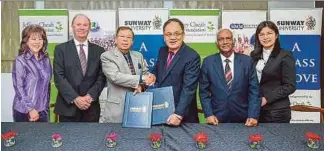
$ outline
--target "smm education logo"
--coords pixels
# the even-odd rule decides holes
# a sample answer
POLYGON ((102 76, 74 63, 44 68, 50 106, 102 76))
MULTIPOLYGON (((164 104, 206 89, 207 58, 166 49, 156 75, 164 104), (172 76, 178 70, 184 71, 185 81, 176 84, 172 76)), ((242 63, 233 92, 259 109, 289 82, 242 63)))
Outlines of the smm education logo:
POLYGON ((259 25, 255 24, 250 24, 236 23, 231 23, 230 25, 230 29, 234 30, 232 29, 236 30, 234 29, 242 29, 240 30, 247 28, 252 29, 257 27, 259 25))

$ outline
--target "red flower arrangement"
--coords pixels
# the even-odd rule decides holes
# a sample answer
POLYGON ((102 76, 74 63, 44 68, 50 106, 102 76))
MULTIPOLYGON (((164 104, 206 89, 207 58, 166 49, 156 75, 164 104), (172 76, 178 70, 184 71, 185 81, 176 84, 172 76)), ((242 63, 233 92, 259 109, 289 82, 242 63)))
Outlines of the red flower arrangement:
POLYGON ((107 135, 106 138, 106 139, 110 139, 115 141, 117 137, 117 134, 115 133, 111 133, 107 135))
POLYGON ((3 140, 7 140, 18 135, 18 133, 11 131, 8 132, 3 134, 2 133, 1 137, 3 140))
POLYGON ((117 144, 116 139, 117 141, 117 134, 115 133, 108 133, 110 134, 106 135, 106 144, 105 142, 106 147, 110 148, 114 148, 117 144))
POLYGON ((150 134, 150 140, 154 142, 159 141, 160 141, 162 137, 160 133, 152 133, 154 134, 150 134))
POLYGON ((249 136, 249 140, 252 142, 261 142, 263 140, 263 136, 259 134, 250 134, 249 136))
POLYGON ((196 142, 200 142, 206 144, 208 140, 208 138, 207 134, 203 133, 205 132, 199 132, 201 133, 197 133, 194 137, 194 139, 196 142))
POLYGON ((320 136, 315 133, 311 132, 307 132, 306 134, 306 138, 310 140, 316 141, 320 141, 321 140, 321 136, 320 136))
POLYGON ((56 133, 52 135, 52 139, 57 140, 61 140, 62 138, 60 134, 56 133))

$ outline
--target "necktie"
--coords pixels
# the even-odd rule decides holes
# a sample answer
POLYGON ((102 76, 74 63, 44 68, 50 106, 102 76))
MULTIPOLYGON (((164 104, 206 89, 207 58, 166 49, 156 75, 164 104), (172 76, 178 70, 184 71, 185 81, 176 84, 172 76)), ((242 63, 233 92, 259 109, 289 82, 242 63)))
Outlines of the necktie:
POLYGON ((229 65, 230 60, 228 59, 226 59, 225 62, 226 62, 225 69, 225 75, 226 81, 228 88, 231 88, 232 78, 232 74, 231 69, 229 65))
POLYGON ((174 52, 169 52, 169 54, 167 60, 166 68, 168 68, 170 65, 174 56, 174 52))
POLYGON ((125 53, 127 54, 123 54, 129 67, 131 71, 132 75, 136 75, 135 69, 132 61, 129 53, 125 53))
POLYGON ((83 75, 85 75, 87 66, 87 62, 85 52, 83 48, 84 44, 80 44, 79 47, 80 45, 79 57, 81 65, 82 71, 83 71, 83 75))

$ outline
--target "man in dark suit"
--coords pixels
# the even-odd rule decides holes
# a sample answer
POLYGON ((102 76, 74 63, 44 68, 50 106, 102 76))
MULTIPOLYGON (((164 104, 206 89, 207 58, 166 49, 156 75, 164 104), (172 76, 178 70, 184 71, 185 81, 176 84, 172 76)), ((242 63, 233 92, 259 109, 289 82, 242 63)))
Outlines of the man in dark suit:
POLYGON ((102 72, 100 57, 104 50, 102 47, 88 42, 87 38, 90 28, 90 21, 88 17, 82 14, 77 14, 73 19, 72 24, 72 28, 74 36, 74 39, 56 46, 54 54, 54 78, 55 84, 58 90, 58 94, 55 106, 54 112, 59 115, 59 122, 99 122, 100 110, 99 101, 98 103, 99 96, 105 84, 105 77, 102 72))
POLYGON ((176 19, 170 19, 163 25, 164 38, 166 46, 160 48, 157 63, 153 73, 156 77, 156 83, 158 87, 163 87, 172 86, 173 90, 175 106, 175 112, 168 118, 167 124, 176 126, 183 122, 197 123, 199 121, 198 117, 197 108, 196 93, 199 76, 200 62, 200 58, 196 51, 188 46, 183 42, 184 36, 184 25, 180 20, 176 19))
POLYGON ((242 54, 234 53, 233 48, 234 45, 232 32, 227 29, 221 29, 217 35, 217 46, 220 51, 220 53, 212 55, 204 59, 201 69, 200 80, 200 100, 208 123, 214 125, 224 122, 245 123, 246 126, 257 126, 260 109, 261 101, 259 95, 259 87, 257 77, 253 63, 252 58, 242 54))

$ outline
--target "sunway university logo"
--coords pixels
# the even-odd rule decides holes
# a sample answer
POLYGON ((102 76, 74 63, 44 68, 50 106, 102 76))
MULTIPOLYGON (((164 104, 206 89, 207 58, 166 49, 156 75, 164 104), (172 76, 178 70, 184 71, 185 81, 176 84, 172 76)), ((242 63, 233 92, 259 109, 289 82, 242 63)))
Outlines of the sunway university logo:
POLYGON ((92 20, 91 25, 90 31, 95 32, 99 30, 100 28, 100 27, 98 23, 99 22, 93 21, 92 20))
POLYGON ((208 23, 207 27, 209 31, 210 32, 211 32, 215 29, 214 24, 210 21, 208 21, 208 23))
POLYGON ((60 22, 56 22, 56 26, 55 27, 57 31, 57 32, 61 32, 63 30, 62 23, 60 22))
POLYGON ((307 26, 307 30, 314 30, 314 28, 316 25, 316 21, 314 17, 310 16, 309 15, 306 19, 306 21, 305 25, 307 26))
POLYGON ((161 17, 157 16, 155 16, 153 20, 153 25, 155 30, 157 30, 161 29, 162 24, 162 20, 161 17))

